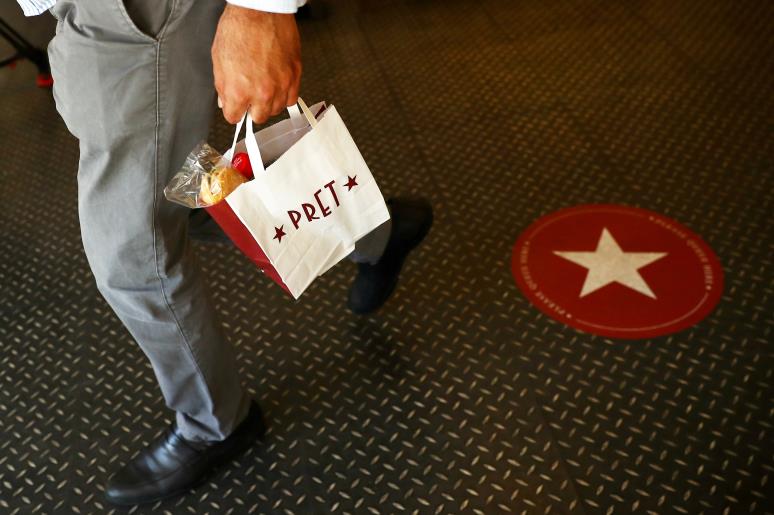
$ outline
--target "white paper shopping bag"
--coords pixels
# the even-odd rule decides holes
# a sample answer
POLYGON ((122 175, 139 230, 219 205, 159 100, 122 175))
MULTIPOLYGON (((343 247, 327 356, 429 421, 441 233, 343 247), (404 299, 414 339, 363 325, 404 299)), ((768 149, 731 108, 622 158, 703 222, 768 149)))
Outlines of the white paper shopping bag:
POLYGON ((247 117, 248 132, 245 145, 253 167, 255 179, 239 187, 225 200, 265 253, 296 299, 318 275, 324 272, 351 252, 356 241, 389 219, 389 213, 380 191, 369 169, 334 106, 325 109, 319 122, 300 100, 303 116, 312 128, 264 170, 258 145, 253 134, 251 119, 247 117))

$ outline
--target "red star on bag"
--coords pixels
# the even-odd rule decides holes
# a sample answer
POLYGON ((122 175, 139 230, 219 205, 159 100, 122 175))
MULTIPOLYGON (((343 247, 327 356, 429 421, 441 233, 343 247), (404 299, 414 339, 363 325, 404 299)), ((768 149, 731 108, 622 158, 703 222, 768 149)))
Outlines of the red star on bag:
POLYGON ((276 234, 275 235, 273 239, 279 240, 278 241, 278 243, 282 243, 281 242, 282 237, 286 236, 286 234, 283 229, 285 225, 283 225, 278 228, 279 227, 275 227, 276 234))
POLYGON ((348 176, 348 181, 345 185, 348 189, 349 192, 353 187, 359 185, 356 181, 357 175, 353 177, 348 176))

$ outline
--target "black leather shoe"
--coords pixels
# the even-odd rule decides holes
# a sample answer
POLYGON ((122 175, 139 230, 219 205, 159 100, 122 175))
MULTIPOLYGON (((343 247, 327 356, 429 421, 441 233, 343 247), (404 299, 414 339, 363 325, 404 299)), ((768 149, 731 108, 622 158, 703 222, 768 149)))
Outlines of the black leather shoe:
POLYGON ((359 270, 349 294, 348 307, 356 314, 367 314, 379 309, 387 300, 393 292, 397 284, 400 272, 406 257, 427 236, 433 221, 433 212, 428 200, 397 198, 388 200, 392 221, 392 228, 389 240, 383 255, 376 264, 358 264, 359 270))
POLYGON ((265 432, 265 428, 260 407, 252 400, 248 415, 229 437, 219 442, 197 442, 186 440, 174 424, 157 440, 144 450, 112 477, 107 486, 105 493, 106 500, 113 504, 125 506, 149 503, 178 496, 204 481, 213 469, 237 456, 248 448, 258 438, 262 438, 265 432))

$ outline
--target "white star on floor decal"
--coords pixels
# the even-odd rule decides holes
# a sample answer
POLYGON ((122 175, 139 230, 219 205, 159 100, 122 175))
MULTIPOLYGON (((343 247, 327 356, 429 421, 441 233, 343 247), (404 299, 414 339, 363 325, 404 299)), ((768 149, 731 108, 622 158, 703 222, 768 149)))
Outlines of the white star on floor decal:
POLYGON ((623 252, 609 231, 604 227, 595 252, 571 251, 554 251, 553 253, 569 261, 588 269, 587 275, 580 294, 583 297, 612 283, 616 282, 651 298, 655 300, 656 296, 637 270, 666 256, 667 252, 623 252))

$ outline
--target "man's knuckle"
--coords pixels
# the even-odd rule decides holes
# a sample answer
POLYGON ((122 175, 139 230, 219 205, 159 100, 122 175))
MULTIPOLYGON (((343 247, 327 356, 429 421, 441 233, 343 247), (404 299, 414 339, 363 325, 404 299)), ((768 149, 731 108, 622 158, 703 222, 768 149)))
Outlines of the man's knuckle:
POLYGON ((228 96, 232 102, 239 104, 243 104, 247 102, 249 98, 247 94, 242 90, 232 90, 228 96))
POLYGON ((264 102, 264 103, 270 101, 273 95, 273 85, 265 83, 257 87, 254 94, 257 101, 264 102))
POLYGON ((291 77, 284 77, 279 84, 278 91, 278 93, 283 94, 287 92, 290 88, 292 84, 292 82, 291 77))

